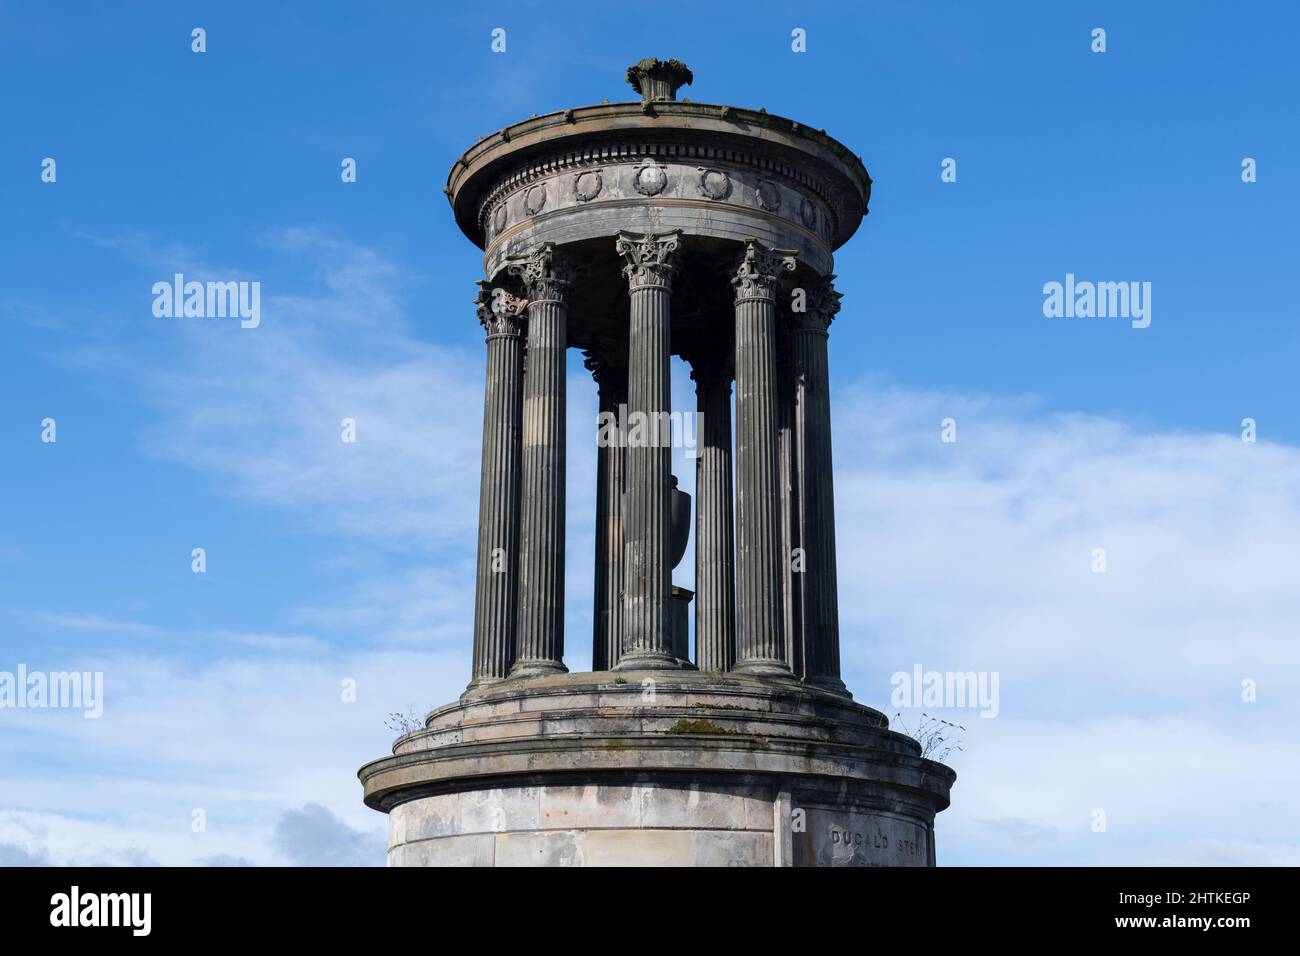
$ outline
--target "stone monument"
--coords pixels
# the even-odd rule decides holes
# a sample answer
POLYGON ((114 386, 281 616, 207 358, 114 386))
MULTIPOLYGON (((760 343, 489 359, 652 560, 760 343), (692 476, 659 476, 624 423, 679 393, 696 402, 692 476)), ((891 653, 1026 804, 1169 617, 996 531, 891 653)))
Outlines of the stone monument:
POLYGON ((477 142, 454 163, 445 189, 460 229, 486 253, 476 312, 486 331, 486 378, 472 677, 467 690, 359 772, 367 805, 390 814, 389 865, 934 865, 934 816, 948 805, 953 771, 923 757, 917 741, 889 730, 884 714, 853 701, 840 677, 827 330, 840 307, 831 254, 852 236, 866 212, 872 182, 860 158, 825 133, 763 111, 676 99, 692 72, 678 60, 645 59, 626 72, 640 100, 573 108, 516 123, 477 142), (566 352, 580 348, 599 388, 600 410, 620 422, 626 441, 598 440, 593 673, 569 673, 564 663, 566 352), (701 421, 694 508, 696 591, 673 587, 670 573, 684 549, 692 502, 676 491, 665 428, 633 426, 668 421, 671 355, 689 362, 701 421), (696 652, 690 661, 685 621, 693 612, 696 652))

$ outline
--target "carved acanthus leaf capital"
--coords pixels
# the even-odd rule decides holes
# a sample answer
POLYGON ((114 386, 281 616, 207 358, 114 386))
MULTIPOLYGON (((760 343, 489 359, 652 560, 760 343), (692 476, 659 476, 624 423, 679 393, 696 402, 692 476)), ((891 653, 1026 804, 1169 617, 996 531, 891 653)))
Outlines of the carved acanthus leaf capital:
POLYGON ((697 390, 721 386, 729 387, 734 378, 734 351, 730 349, 694 353, 684 356, 691 367, 690 378, 697 383, 697 390))
POLYGON ((774 249, 755 239, 748 239, 745 244, 745 252, 732 280, 738 301, 748 298, 766 298, 774 300, 781 271, 793 271, 797 265, 795 250, 774 249))
POLYGON ((677 263, 675 254, 680 247, 681 233, 679 229, 661 234, 648 233, 644 234, 620 231, 616 243, 616 252, 627 261, 622 271, 628 280, 630 290, 653 286, 670 285, 677 263))
POLYGON ((493 288, 490 283, 481 280, 477 283, 479 291, 475 299, 477 316, 489 336, 498 335, 518 335, 522 333, 528 300, 518 297, 501 288, 493 288))
POLYGON ((616 364, 610 360, 607 350, 611 346, 607 343, 603 343, 600 348, 582 350, 584 367, 592 373, 593 378, 601 390, 612 388, 616 391, 626 392, 627 370, 625 366, 616 364))
POLYGON ((827 275, 807 284, 804 288, 804 310, 792 310, 793 325, 796 331, 826 333, 835 316, 839 311, 842 294, 835 290, 833 283, 835 275, 827 275))
POLYGON ((570 285, 575 277, 573 268, 563 254, 557 252, 554 243, 547 242, 532 253, 507 262, 506 268, 511 274, 520 278, 530 301, 549 300, 566 301, 570 285))

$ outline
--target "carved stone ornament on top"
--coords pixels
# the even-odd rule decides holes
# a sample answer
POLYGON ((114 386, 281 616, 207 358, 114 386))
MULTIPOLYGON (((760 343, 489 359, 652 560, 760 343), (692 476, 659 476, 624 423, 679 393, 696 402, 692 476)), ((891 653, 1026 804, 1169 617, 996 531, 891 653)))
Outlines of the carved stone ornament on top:
POLYGON ((683 85, 690 85, 693 80, 692 71, 678 59, 660 60, 656 58, 644 58, 627 69, 625 79, 641 97, 643 111, 652 112, 651 103, 675 101, 678 89, 683 85))
POLYGON ((732 279, 738 301, 749 298, 775 298, 781 271, 794 271, 797 265, 796 250, 774 249, 755 239, 750 239, 746 241, 744 256, 732 279))
POLYGON ((616 252, 627 261, 622 271, 629 281, 630 290, 654 286, 669 286, 676 266, 675 256, 680 244, 681 230, 674 230, 663 234, 644 234, 620 231, 616 243, 616 252))

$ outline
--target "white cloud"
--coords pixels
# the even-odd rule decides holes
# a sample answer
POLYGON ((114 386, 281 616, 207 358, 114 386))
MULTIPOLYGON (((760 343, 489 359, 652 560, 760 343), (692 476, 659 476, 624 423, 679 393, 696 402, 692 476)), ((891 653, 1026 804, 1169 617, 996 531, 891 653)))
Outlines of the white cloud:
POLYGON ((367 866, 382 865, 387 847, 384 831, 368 834, 348 826, 322 805, 308 802, 302 808, 286 810, 277 822, 272 837, 272 844, 278 854, 294 865, 307 866, 367 866))
POLYGON ((1296 629, 1300 616, 1300 449, 1241 442, 1238 436, 1143 431, 1106 419, 1041 414, 1031 403, 910 392, 878 386, 851 388, 839 395, 835 413, 842 642, 847 680, 863 702, 888 709, 890 675, 897 670, 996 671, 1000 677, 1000 717, 983 721, 973 709, 937 712, 968 726, 952 808, 941 817, 940 844, 970 863, 972 847, 989 859, 1040 862, 1134 860, 1138 847, 1161 841, 1152 854, 1166 860, 1203 858, 1193 845, 1232 846, 1233 859, 1266 862, 1293 853, 1300 836, 1300 815, 1288 802, 1263 796, 1289 792, 1297 748, 1292 734, 1300 673, 1296 629), (1091 834, 1089 813, 1099 806, 1109 813, 1108 833, 1091 834), (941 444, 939 421, 957 418, 958 443, 941 444), (1242 702, 1242 680, 1258 681, 1258 703, 1242 702), (1091 571, 1092 549, 1106 549, 1106 573, 1091 571))
MULTIPOLYGON (((12 711, 6 719, 10 747, 0 817, 0 840, 34 857, 45 853, 56 863, 87 863, 98 853, 121 855, 143 850, 166 865, 186 865, 217 856, 239 857, 265 865, 277 862, 267 843, 286 811, 317 803, 378 848, 376 862, 382 863, 384 819, 362 805, 356 772, 362 764, 382 756, 395 735, 383 726, 390 711, 413 709, 421 714, 461 693, 468 680, 469 649, 453 654, 378 651, 222 658, 197 667, 166 658, 120 654, 87 663, 105 673, 105 714, 92 722, 68 711, 12 711), (195 808, 204 812, 206 827, 200 834, 192 830, 195 808), (356 703, 344 700, 343 681, 355 681, 356 703)), ((348 842, 354 850, 366 840, 348 842)))

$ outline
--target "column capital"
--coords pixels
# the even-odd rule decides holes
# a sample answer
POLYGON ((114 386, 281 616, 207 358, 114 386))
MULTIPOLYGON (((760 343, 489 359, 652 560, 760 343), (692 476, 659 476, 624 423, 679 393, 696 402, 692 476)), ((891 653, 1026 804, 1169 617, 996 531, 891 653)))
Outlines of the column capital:
POLYGON ((835 276, 829 274, 805 285, 805 310, 800 312, 791 311, 791 318, 794 331, 827 334, 829 326, 840 309, 840 301, 842 294, 835 290, 833 283, 835 276))
POLYGON ((564 255, 557 252, 554 243, 546 242, 533 252, 507 262, 507 270, 523 282, 528 299, 534 302, 547 300, 566 302, 571 282, 575 279, 574 270, 564 255))
POLYGON ((672 275, 677 266, 675 254, 680 246, 681 230, 675 230, 665 233, 639 233, 620 231, 616 243, 616 252, 626 260, 623 272, 628 279, 630 291, 657 286, 671 286, 672 275))
POLYGON ((684 356, 691 368, 690 378, 697 383, 697 389, 721 385, 726 387, 728 392, 735 373, 735 357, 733 351, 729 348, 724 351, 715 350, 695 353, 684 356))
POLYGON ((478 319, 485 329, 488 338, 504 335, 518 336, 522 334, 528 300, 514 295, 501 288, 493 288, 489 282, 481 280, 476 283, 478 287, 478 293, 474 301, 478 319))
POLYGON ((744 253, 732 279, 738 303, 747 299, 756 298, 774 300, 781 271, 793 271, 797 265, 795 250, 775 249, 756 239, 746 239, 744 253))
POLYGON ((611 361, 606 352, 600 349, 590 348, 583 350, 583 366, 590 372, 599 389, 603 391, 613 385, 622 384, 625 391, 627 372, 626 367, 611 361))

